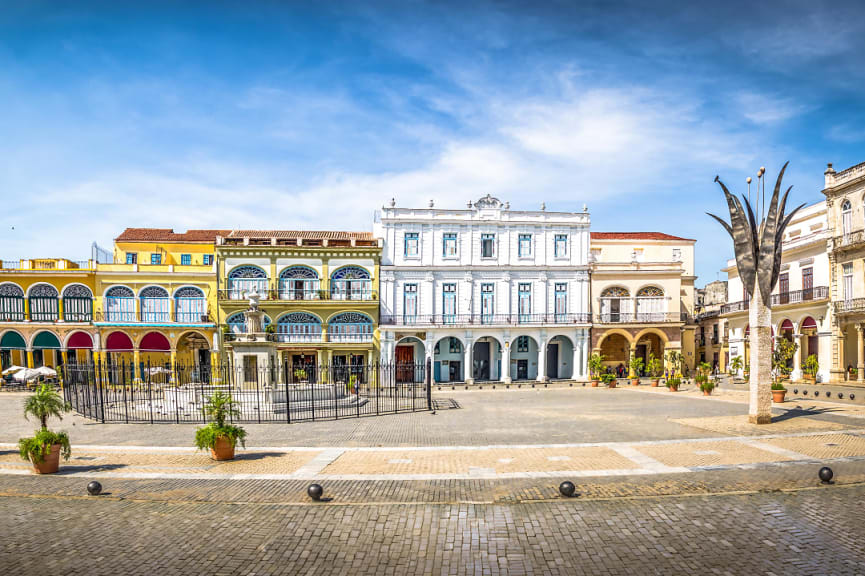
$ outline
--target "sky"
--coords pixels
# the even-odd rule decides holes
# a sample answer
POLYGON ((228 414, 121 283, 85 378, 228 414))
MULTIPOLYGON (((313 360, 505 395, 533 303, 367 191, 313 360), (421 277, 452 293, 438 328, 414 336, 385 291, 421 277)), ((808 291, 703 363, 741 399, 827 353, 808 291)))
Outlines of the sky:
POLYGON ((371 230, 374 211, 394 198, 398 206, 460 207, 489 193, 519 209, 579 211, 587 204, 594 231, 658 231, 696 239, 698 286, 717 279, 733 249, 727 234, 704 212, 726 213, 725 201, 714 179, 718 174, 734 192, 747 192, 746 178, 765 165, 771 184, 785 161, 791 161, 785 179, 795 203, 822 201, 823 172, 830 161, 837 171, 865 160, 865 10, 859 2, 482 2, 201 2, 50 2, 3 0, 0 16, 0 258, 51 257, 88 258, 92 241, 107 247, 125 227, 371 230))

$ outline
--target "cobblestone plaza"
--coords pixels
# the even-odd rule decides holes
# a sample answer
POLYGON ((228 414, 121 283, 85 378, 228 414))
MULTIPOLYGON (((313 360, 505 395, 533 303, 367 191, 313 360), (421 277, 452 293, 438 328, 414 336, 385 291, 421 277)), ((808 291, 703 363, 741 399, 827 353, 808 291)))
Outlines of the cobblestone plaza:
POLYGON ((0 433, 0 529, 7 535, 0 550, 0 564, 11 574, 278 574, 346 572, 368 574, 865 574, 865 555, 858 543, 864 534, 865 408, 799 399, 782 406, 772 427, 747 425, 744 390, 724 389, 708 399, 689 389, 676 394, 647 388, 602 389, 561 387, 524 390, 437 391, 437 412, 293 425, 250 425, 249 450, 240 451, 236 461, 218 463, 190 448, 191 425, 100 425, 72 416, 62 422, 73 438, 73 456, 55 477, 32 477, 10 442, 30 425, 16 416, 23 394, 0 394, 0 413, 7 424, 0 433), (325 502, 313 503, 305 494, 311 480, 325 486, 325 502), (836 484, 820 485, 815 472, 825 463, 836 471, 836 484), (576 483, 578 497, 566 500, 558 492, 558 484, 566 478, 576 483), (94 478, 103 483, 104 495, 90 498, 83 487, 94 478), (218 545, 202 532, 220 533, 218 545))

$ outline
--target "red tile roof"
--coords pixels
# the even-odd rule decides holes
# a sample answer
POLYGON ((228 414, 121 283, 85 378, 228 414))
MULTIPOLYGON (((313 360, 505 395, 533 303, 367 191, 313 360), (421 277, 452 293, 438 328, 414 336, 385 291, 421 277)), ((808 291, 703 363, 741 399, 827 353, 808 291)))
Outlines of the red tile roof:
POLYGON ((183 233, 175 233, 173 229, 143 228, 127 228, 114 240, 120 242, 177 242, 200 243, 214 243, 217 236, 225 236, 231 231, 227 230, 189 230, 183 233))
POLYGON ((664 240, 675 241, 696 242, 696 240, 674 236, 658 232, 591 232, 591 238, 599 240, 664 240))
POLYGON ((352 239, 365 240, 373 240, 375 236, 370 232, 325 231, 304 231, 282 230, 233 230, 228 234, 224 236, 228 238, 255 238, 300 239, 321 240, 348 240, 352 239))

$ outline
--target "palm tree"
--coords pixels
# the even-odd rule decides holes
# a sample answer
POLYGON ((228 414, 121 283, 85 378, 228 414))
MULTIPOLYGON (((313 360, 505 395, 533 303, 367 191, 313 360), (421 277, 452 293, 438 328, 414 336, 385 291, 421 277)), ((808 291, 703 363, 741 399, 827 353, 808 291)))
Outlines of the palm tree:
POLYGON ((69 412, 70 406, 63 399, 53 388, 50 384, 44 383, 37 389, 35 393, 26 400, 24 404, 24 414, 26 419, 29 414, 39 419, 41 424, 42 429, 47 429, 47 421, 49 417, 54 416, 61 420, 63 412, 69 412))
POLYGON ((737 375, 740 370, 742 369, 743 365, 743 360, 741 356, 736 356, 731 359, 730 365, 730 369, 733 375, 737 375))

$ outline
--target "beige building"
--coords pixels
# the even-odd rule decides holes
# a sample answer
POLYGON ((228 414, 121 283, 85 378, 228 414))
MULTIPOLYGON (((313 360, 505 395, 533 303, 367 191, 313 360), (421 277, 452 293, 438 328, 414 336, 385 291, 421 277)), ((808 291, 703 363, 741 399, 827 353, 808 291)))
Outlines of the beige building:
POLYGON ((829 256, 831 280, 831 297, 832 305, 829 311, 831 318, 831 381, 854 380, 862 382, 865 377, 865 344, 863 340, 863 327, 865 323, 865 250, 865 162, 836 173, 830 163, 825 173, 825 187, 822 192, 825 196, 831 235, 829 239, 829 256), (857 369, 855 375, 849 368, 857 369))
POLYGON ((708 362, 715 370, 724 371, 726 364, 726 338, 726 320, 720 317, 720 312, 723 305, 727 303, 727 282, 718 280, 707 284, 704 288, 696 290, 695 305, 695 321, 697 325, 695 332, 695 363, 708 362))
POLYGON ((593 311, 591 337, 593 351, 603 355, 608 366, 628 365, 629 358, 635 355, 647 360, 650 354, 664 358, 669 351, 681 352, 689 369, 693 369, 695 360, 693 315, 694 311, 694 240, 653 232, 645 233, 637 232, 615 233, 592 232, 590 246, 592 307, 593 311))

